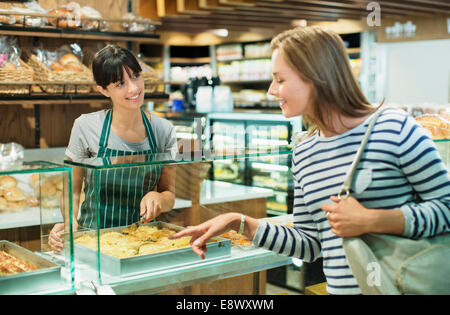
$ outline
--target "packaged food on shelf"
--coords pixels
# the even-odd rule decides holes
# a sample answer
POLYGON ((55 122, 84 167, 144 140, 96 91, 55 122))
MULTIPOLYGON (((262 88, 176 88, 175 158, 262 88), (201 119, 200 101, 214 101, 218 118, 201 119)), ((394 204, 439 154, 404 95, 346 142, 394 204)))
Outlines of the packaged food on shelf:
POLYGON ((14 15, 16 25, 17 24, 34 27, 41 27, 45 26, 48 22, 47 18, 43 17, 28 16, 26 15, 30 13, 37 14, 45 14, 48 12, 42 8, 37 1, 30 1, 25 3, 15 3, 12 5, 10 10, 15 12, 19 14, 14 15))
POLYGON ((102 16, 100 12, 89 6, 84 6, 80 8, 80 13, 81 25, 82 29, 87 30, 94 30, 105 31, 109 29, 109 23, 104 20, 102 20, 102 16), (95 18, 99 20, 91 20, 91 18, 95 18))
POLYGON ((248 44, 244 45, 244 54, 245 58, 270 58, 272 53, 271 51, 270 42, 265 42, 267 43, 260 43, 248 44))
POLYGON ((243 53, 242 46, 239 44, 231 44, 227 45, 222 45, 218 47, 216 51, 217 59, 217 60, 222 61, 230 60, 235 59, 239 59, 243 58, 243 53))
POLYGON ((130 20, 121 24, 123 28, 126 32, 135 33, 143 33, 155 30, 155 26, 149 23, 153 22, 149 19, 134 15, 133 13, 127 13, 121 18, 125 19, 130 20))
POLYGON ((81 8, 78 2, 69 2, 68 4, 59 6, 48 11, 48 14, 58 16, 57 18, 48 18, 48 20, 51 25, 63 28, 77 28, 81 27, 81 8))
POLYGON ((14 15, 10 14, 11 8, 10 10, 11 6, 10 3, 8 3, 0 2, 0 25, 4 24, 5 25, 11 25, 16 23, 16 19, 15 19, 14 15))
MULTIPOLYGON (((21 54, 21 51, 17 43, 16 38, 1 36, 0 39, 0 82, 9 83, 22 83, 32 82, 34 78, 34 70, 29 66, 20 58, 21 54)), ((25 94, 29 92, 29 85, 26 84, 22 85, 13 84, 9 85, 2 85, 0 87, 0 94, 25 94)))

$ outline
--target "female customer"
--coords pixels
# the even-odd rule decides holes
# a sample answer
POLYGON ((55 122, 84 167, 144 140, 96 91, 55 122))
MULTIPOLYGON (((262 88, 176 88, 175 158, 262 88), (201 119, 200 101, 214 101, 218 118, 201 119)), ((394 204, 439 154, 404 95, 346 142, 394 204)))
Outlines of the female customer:
MULTIPOLYGON (((142 69, 138 61, 130 51, 114 45, 108 45, 95 55, 92 66, 95 81, 100 92, 111 100, 111 109, 85 114, 75 120, 66 154, 70 160, 81 161, 91 158, 97 158, 106 163, 117 163, 142 161, 158 153, 177 153, 176 131, 170 122, 155 115, 146 113, 140 109, 144 100, 144 81, 141 75, 142 69)), ((74 195, 73 201, 74 229, 85 228, 96 228, 97 224, 102 228, 128 225, 138 221, 142 217, 147 221, 152 220, 160 214, 171 210, 174 204, 175 168, 168 166, 147 165, 137 167, 121 168, 100 171, 98 179, 94 180, 94 173, 77 167, 73 169, 74 195), (97 218, 95 181, 99 184, 100 214, 97 218), (81 205, 79 219, 78 215, 79 197, 83 181, 84 180, 85 199, 81 205)), ((64 246, 61 236, 64 231, 63 224, 57 224, 50 233, 49 245, 58 252, 64 246)))
POLYGON ((323 253, 323 268, 327 281, 327 291, 331 294, 362 294, 360 289, 350 269, 342 245, 342 237, 357 236, 368 233, 396 234, 411 238, 428 237, 450 231, 450 177, 431 139, 412 117, 400 110, 388 109, 379 117, 359 164, 350 198, 340 201, 336 197, 358 149, 370 119, 377 109, 371 106, 362 93, 351 71, 344 44, 336 33, 317 27, 293 29, 280 34, 272 40, 272 50, 273 80, 268 92, 277 98, 284 116, 288 118, 301 115, 312 127, 308 136, 295 147, 293 154, 292 172, 294 179, 294 208, 293 213, 294 227, 277 226, 236 213, 227 213, 176 234, 174 238, 192 234, 192 248, 199 256, 204 257, 206 240, 231 229, 238 230, 243 226, 243 233, 257 246, 309 262, 314 261, 323 253), (416 195, 421 196, 422 202, 416 202, 416 195))

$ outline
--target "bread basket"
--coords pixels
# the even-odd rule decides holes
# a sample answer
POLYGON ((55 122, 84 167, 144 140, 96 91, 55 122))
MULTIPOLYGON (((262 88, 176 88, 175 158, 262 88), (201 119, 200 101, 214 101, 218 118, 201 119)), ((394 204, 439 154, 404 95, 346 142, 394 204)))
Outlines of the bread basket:
MULTIPOLYGON (((21 67, 16 67, 16 69, 7 69, 4 67, 0 68, 0 82, 13 82, 24 83, 33 81, 34 73, 33 69, 23 61, 20 58, 21 67)), ((26 84, 22 85, 0 85, 0 94, 28 94, 30 91, 30 84, 26 84)))
POLYGON ((153 93, 155 92, 157 88, 158 76, 158 72, 141 60, 139 60, 139 62, 142 68, 142 70, 141 74, 144 79, 144 83, 145 87, 144 89, 145 93, 153 93))
POLYGON ((56 93, 60 94, 65 93, 88 93, 91 91, 91 87, 93 83, 93 79, 92 72, 85 65, 81 64, 82 70, 81 72, 71 71, 54 71, 49 69, 45 64, 38 60, 37 55, 31 54, 28 60, 28 64, 34 69, 36 81, 53 82, 58 83, 65 82, 74 83, 72 84, 57 85, 47 84, 41 84, 40 86, 43 91, 47 93, 56 93), (87 82, 92 82, 92 84, 76 84, 79 83, 85 83, 87 82))

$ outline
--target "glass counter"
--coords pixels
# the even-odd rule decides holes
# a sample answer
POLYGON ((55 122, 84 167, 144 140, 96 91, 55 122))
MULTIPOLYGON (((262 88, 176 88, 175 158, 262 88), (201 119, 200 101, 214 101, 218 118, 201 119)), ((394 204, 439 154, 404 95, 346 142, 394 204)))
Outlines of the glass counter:
POLYGON ((224 212, 240 212, 256 218, 266 218, 266 200, 274 195, 273 189, 247 186, 226 182, 209 180, 208 176, 213 163, 219 161, 245 161, 249 159, 256 163, 267 163, 269 157, 271 163, 285 159, 293 153, 289 150, 282 151, 277 148, 260 148, 254 149, 230 149, 211 152, 195 152, 187 151, 175 155, 163 154, 121 156, 103 159, 95 158, 78 161, 66 160, 65 164, 73 168, 73 219, 77 224, 73 233, 76 290, 109 286, 117 293, 130 293, 144 290, 153 293, 185 287, 194 284, 256 272, 292 263, 291 259, 263 249, 234 245, 229 238, 221 236, 211 239, 207 246, 206 258, 202 260, 192 251, 188 237, 175 241, 167 239, 169 235, 187 226, 199 224, 224 212), (169 204, 169 211, 163 213, 150 222, 145 223, 139 222, 142 207, 150 207, 143 200, 155 193, 166 196, 175 206, 169 204))
POLYGON ((443 139, 439 140, 434 140, 434 142, 440 154, 442 159, 448 170, 450 170, 450 139, 443 139))
POLYGON ((0 294, 62 294, 74 292, 74 276, 72 220, 72 169, 68 167, 47 162, 26 162, 14 169, 0 170, 0 294), (56 260, 47 254, 49 250, 48 240, 50 231, 55 226, 59 227, 66 245, 56 260))

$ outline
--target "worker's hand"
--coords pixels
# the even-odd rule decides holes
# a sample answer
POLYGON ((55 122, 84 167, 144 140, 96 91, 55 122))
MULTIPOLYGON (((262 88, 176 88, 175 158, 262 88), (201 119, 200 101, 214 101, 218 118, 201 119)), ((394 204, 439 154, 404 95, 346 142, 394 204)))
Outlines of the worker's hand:
MULTIPOLYGON (((48 240, 48 244, 52 250, 56 253, 58 253, 62 251, 64 247, 64 241, 63 236, 65 232, 65 224, 63 223, 57 223, 55 225, 50 232, 48 240)), ((78 226, 77 222, 74 222, 73 227, 73 232, 77 231, 78 226)))
POLYGON ((332 229, 331 231, 338 236, 345 237, 358 236, 370 232, 369 219, 370 211, 362 205, 354 198, 350 196, 348 198, 340 200, 337 196, 332 196, 331 199, 335 204, 323 204, 321 208, 325 213, 330 225, 332 229))
POLYGON ((198 255, 203 259, 205 258, 206 246, 207 241, 212 237, 217 236, 230 230, 233 229, 233 225, 236 225, 236 222, 240 222, 240 214, 236 213, 225 213, 194 227, 187 228, 169 237, 171 239, 175 239, 180 238, 184 236, 192 236, 191 241, 191 246, 194 252, 198 255))
POLYGON ((146 194, 142 199, 140 205, 140 216, 144 218, 145 223, 146 223, 154 219, 161 214, 163 207, 163 201, 161 193, 155 191, 151 191, 146 194))

